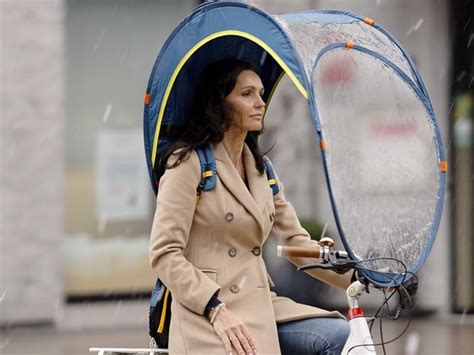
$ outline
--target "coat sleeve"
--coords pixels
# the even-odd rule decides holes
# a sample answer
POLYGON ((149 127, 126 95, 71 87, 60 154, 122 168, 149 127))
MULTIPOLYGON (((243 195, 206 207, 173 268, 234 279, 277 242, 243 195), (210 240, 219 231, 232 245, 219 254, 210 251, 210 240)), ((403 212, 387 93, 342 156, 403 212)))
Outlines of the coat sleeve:
MULTIPOLYGON (((271 235, 271 239, 278 244, 284 245, 313 248, 315 247, 320 248, 319 242, 311 239, 309 233, 301 226, 295 210, 290 202, 286 200, 284 192, 284 187, 277 176, 277 181, 279 185, 279 192, 274 196, 275 216, 271 235)), ((304 272, 330 285, 345 289, 350 285, 353 272, 351 271, 341 275, 333 271, 313 269, 304 272)), ((311 263, 315 263, 321 261, 317 259, 292 257, 287 259, 296 265, 300 266, 311 263)))
MULTIPOLYGON (((196 152, 192 152, 190 158, 182 162, 175 168, 167 169, 160 180, 156 209, 151 233, 149 253, 150 264, 157 275, 171 291, 173 298, 193 312, 203 315, 207 304, 211 298, 221 287, 188 261, 183 254, 188 242, 195 211, 196 201, 196 190, 201 178, 201 173, 199 159, 196 152)), ((177 159, 172 156, 170 160, 177 159)))

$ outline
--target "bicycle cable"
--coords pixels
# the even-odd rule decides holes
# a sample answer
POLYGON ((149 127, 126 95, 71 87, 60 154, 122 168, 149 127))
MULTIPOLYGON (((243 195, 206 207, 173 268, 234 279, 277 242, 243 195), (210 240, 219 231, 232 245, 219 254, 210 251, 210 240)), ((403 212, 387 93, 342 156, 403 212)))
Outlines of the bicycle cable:
MULTIPOLYGON (((406 265, 401 261, 397 259, 388 257, 380 257, 378 258, 374 258, 357 261, 356 264, 358 264, 370 261, 383 260, 392 260, 402 265, 404 272, 398 274, 393 277, 382 272, 375 270, 356 266, 356 270, 367 271, 380 274, 391 279, 391 282, 396 289, 387 297, 387 291, 383 289, 384 297, 384 301, 370 321, 370 332, 372 332, 373 325, 376 319, 379 319, 380 338, 382 342, 373 344, 369 346, 382 346, 383 354, 386 355, 385 345, 389 344, 397 340, 405 334, 411 323, 414 309, 413 306, 412 297, 409 291, 404 284, 408 274, 416 279, 416 283, 418 283, 418 277, 412 272, 408 271, 406 265), (401 333, 394 338, 388 341, 384 341, 383 334, 383 318, 394 320, 398 318, 401 311, 406 305, 402 303, 402 295, 400 289, 404 292, 406 297, 403 302, 408 301, 410 310, 408 317, 408 321, 401 333), (395 315, 392 314, 388 302, 397 292, 400 296, 400 301, 395 315), (388 316, 384 316, 383 311, 384 307, 386 307, 388 312, 388 316), (402 279, 400 282, 397 278, 402 275, 402 279)), ((366 346, 365 344, 360 344, 352 347, 348 350, 347 354, 357 347, 366 346)))

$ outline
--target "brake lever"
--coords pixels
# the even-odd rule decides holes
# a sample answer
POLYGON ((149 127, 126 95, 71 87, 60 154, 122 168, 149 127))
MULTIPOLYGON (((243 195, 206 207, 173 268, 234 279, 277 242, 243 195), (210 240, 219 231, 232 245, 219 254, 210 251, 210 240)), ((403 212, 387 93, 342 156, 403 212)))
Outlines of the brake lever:
POLYGON ((402 309, 405 309, 407 305, 413 306, 412 305, 413 302, 412 299, 416 294, 418 287, 418 281, 413 279, 412 279, 407 282, 404 285, 406 293, 404 292, 400 292, 399 290, 399 295, 400 299, 399 302, 402 309))

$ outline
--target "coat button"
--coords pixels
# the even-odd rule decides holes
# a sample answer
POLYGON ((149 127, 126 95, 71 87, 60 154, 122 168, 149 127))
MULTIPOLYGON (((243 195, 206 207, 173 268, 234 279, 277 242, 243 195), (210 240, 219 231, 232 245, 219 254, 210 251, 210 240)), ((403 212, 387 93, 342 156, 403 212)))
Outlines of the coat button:
POLYGON ((231 284, 230 291, 233 293, 238 293, 240 290, 239 286, 235 284, 233 284, 232 286, 231 284))
POLYGON ((275 214, 274 213, 273 211, 269 216, 270 221, 273 222, 275 214))
POLYGON ((228 251, 228 255, 231 257, 235 257, 237 254, 237 250, 234 248, 230 248, 228 251))
POLYGON ((225 219, 227 222, 231 222, 232 221, 234 217, 233 213, 230 212, 225 215, 225 219))
POLYGON ((259 256, 261 253, 261 248, 259 247, 255 247, 252 249, 252 253, 256 256, 259 256))

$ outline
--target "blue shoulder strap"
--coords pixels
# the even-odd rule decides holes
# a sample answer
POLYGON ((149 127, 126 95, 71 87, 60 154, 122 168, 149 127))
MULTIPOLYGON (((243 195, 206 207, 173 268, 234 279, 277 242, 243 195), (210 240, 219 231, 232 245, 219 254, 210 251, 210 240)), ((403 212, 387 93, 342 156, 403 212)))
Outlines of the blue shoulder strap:
POLYGON ((271 187, 274 197, 279 191, 279 186, 277 182, 275 173, 272 165, 269 159, 265 156, 263 157, 264 161, 265 169, 266 172, 269 185, 271 187))
MULTIPOLYGON (((201 181, 198 187, 197 192, 197 203, 199 203, 200 196, 202 191, 209 191, 214 189, 216 185, 217 178, 216 163, 215 157, 211 148, 208 144, 204 147, 196 149, 196 151, 199 157, 201 169, 201 181)), ((279 191, 279 186, 276 180, 276 176, 272 165, 269 159, 264 155, 264 164, 269 186, 271 187, 274 197, 279 191)))
POLYGON ((150 299, 150 308, 154 308, 162 298, 166 288, 159 278, 157 278, 154 289, 153 290, 150 299))
POLYGON ((204 147, 196 149, 199 157, 201 169, 201 182, 198 188, 198 194, 200 194, 200 191, 209 191, 215 188, 217 176, 216 167, 216 162, 215 157, 211 148, 208 144, 204 147))

